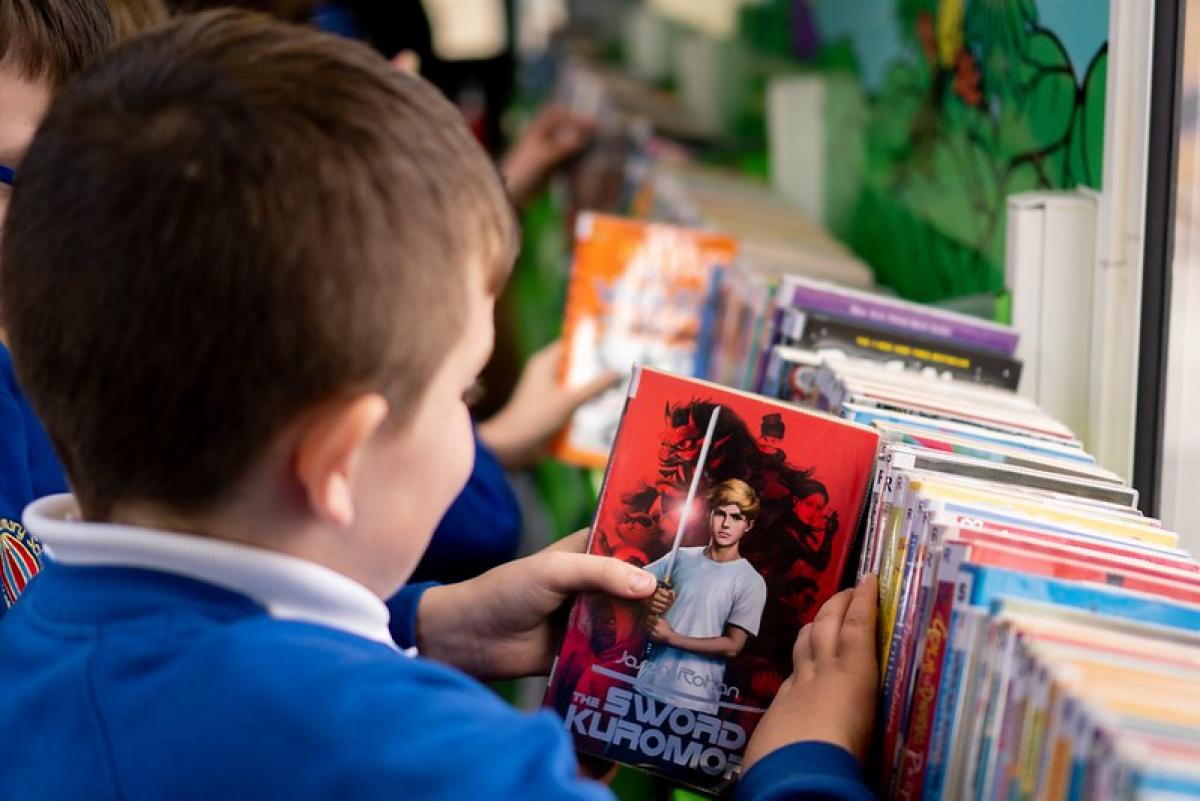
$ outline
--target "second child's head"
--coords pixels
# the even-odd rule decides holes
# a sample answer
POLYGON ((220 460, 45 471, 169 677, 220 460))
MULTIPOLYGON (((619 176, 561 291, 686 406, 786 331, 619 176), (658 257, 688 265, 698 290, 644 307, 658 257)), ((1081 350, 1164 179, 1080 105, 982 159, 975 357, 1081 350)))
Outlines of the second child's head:
POLYGON ((352 575, 383 595, 402 583, 470 471, 474 446, 463 398, 491 351, 493 297, 511 267, 517 242, 514 217, 498 176, 455 109, 419 78, 400 73, 364 47, 252 14, 217 12, 181 19, 119 48, 69 85, 54 102, 23 163, 4 238, 2 259, 3 309, 20 378, 55 443, 85 517, 228 537, 296 553, 352 575))
POLYGON ((104 0, 4 0, 0 5, 0 221, 2 225, 10 195, 12 179, 53 94, 62 83, 110 46, 114 35, 112 19, 104 0))

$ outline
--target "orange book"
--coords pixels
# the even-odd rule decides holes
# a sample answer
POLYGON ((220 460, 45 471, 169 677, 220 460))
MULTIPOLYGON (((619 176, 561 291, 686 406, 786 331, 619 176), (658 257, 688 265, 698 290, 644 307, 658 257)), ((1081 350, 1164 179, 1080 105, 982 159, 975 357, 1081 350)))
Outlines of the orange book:
MULTIPOLYGON (((704 309, 716 269, 731 264, 737 250, 733 238, 705 231, 586 212, 579 215, 576 225, 574 260, 567 296, 563 335, 564 356, 560 379, 566 387, 579 387, 609 371, 628 373, 636 363, 680 374, 692 375, 700 336, 704 309)), ((605 466, 625 401, 624 387, 616 387, 578 409, 556 444, 555 454, 565 461, 591 467, 605 466)))

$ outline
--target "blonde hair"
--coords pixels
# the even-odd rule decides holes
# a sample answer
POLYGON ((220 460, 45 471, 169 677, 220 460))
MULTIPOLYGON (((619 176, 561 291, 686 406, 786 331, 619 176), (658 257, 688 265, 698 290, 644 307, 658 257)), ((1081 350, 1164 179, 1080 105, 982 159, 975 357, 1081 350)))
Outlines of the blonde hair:
POLYGON ((756 517, 760 509, 760 500, 754 489, 744 481, 737 479, 728 479, 715 486, 710 492, 707 499, 710 510, 732 504, 738 507, 748 520, 753 521, 756 517))

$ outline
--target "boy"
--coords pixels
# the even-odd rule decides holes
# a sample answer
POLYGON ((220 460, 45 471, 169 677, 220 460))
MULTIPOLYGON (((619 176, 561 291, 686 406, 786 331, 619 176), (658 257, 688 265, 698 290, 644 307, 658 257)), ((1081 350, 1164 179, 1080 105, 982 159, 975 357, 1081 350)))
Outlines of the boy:
MULTIPOLYGON (((23 154, 54 93, 63 82, 111 45, 114 27, 104 0, 0 0, 0 226, 4 219, 14 179, 23 154)), ((0 618, 40 567, 42 546, 27 532, 20 517, 25 506, 36 498, 66 490, 66 481, 44 431, 15 379, 7 346, 0 341, 0 618)))
POLYGON ((739 551, 739 543, 753 527, 761 503, 751 486, 738 479, 728 479, 713 488, 707 498, 710 540, 706 546, 680 548, 676 554, 664 556, 646 568, 661 585, 651 600, 650 636, 654 644, 640 667, 637 690, 677 706, 709 714, 718 713, 726 662, 740 654, 750 636, 757 636, 766 599, 766 583, 739 551), (662 584, 669 579, 670 588, 662 584))
MULTIPOLYGON (((383 602, 406 580, 471 467, 471 422, 461 398, 489 354, 492 298, 510 266, 517 236, 501 183, 455 111, 420 79, 396 73, 366 49, 257 16, 218 13, 184 18, 128 44, 72 82, 55 101, 22 166, 0 253, 1 300, 19 374, 64 461, 75 495, 38 500, 25 519, 54 556, 0 626, 0 732, 37 720, 0 769, 0 797, 161 799, 608 798, 606 789, 580 779, 561 723, 548 713, 522 716, 464 674, 495 679, 546 671, 557 639, 547 620, 573 591, 596 590, 634 601, 654 592, 654 578, 637 567, 560 550, 544 552, 462 584, 424 590, 394 625, 427 658, 411 658, 394 647, 383 602)), ((874 690, 873 583, 837 597, 797 642, 797 672, 761 725, 742 792, 747 799, 816 789, 833 798, 868 798, 855 762, 867 743, 874 690)))

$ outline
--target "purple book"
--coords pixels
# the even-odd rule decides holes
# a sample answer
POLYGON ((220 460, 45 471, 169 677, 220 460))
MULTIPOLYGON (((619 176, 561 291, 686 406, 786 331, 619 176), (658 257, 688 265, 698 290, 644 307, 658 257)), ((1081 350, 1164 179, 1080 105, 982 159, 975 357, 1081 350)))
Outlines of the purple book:
POLYGON ((864 293, 838 286, 789 276, 785 280, 777 296, 777 304, 782 307, 827 314, 864 322, 873 326, 918 334, 923 337, 947 340, 965 347, 988 351, 1010 357, 1015 355, 1019 334, 1010 327, 926 305, 864 293))

